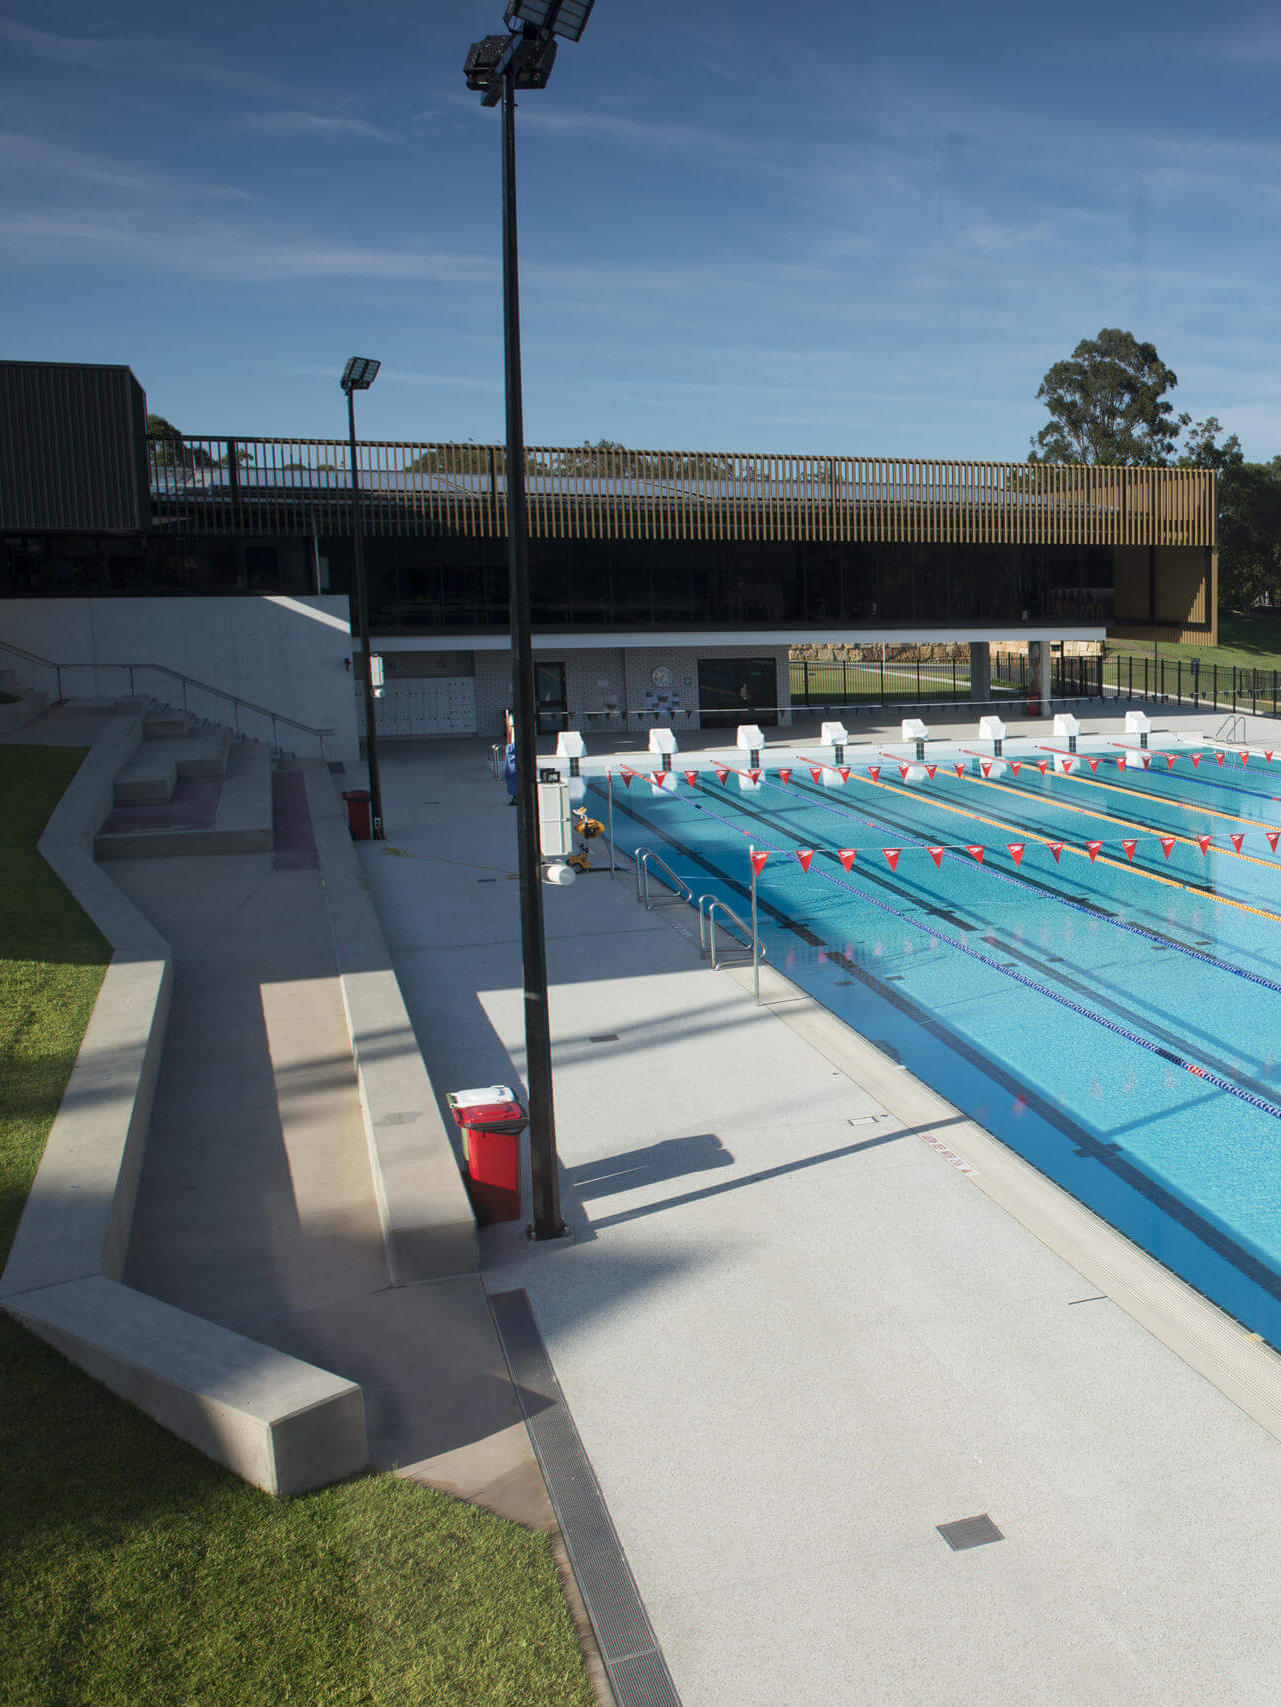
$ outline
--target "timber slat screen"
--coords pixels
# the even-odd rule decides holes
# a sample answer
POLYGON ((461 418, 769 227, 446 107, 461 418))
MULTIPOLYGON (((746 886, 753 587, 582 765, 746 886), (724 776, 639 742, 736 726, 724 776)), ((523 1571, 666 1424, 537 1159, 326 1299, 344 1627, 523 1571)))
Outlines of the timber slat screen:
MULTIPOLYGON (((1215 546, 1215 473, 1202 469, 1075 466, 582 448, 528 447, 529 534, 544 538, 639 538, 993 544, 1215 546)), ((350 526, 348 447, 344 441, 180 437, 149 441, 153 510, 158 525, 207 534, 337 534, 350 526)), ((380 535, 504 536, 506 531, 504 450, 498 446, 362 441, 357 448, 366 529, 380 535)))

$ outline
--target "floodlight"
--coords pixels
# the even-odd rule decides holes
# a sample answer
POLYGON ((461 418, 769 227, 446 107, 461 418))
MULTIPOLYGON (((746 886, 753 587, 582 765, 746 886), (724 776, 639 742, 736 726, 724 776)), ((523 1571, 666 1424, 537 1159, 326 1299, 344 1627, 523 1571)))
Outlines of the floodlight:
POLYGON ((505 16, 509 26, 516 20, 573 41, 579 40, 590 15, 595 0, 510 0, 505 16))
POLYGON ((355 390, 362 390, 370 388, 380 368, 380 361, 369 358, 353 357, 348 360, 344 369, 340 383, 343 390, 348 393, 355 390))
POLYGON ((464 72, 468 88, 474 91, 487 93, 486 105, 496 104, 501 94, 502 76, 509 66, 513 69, 515 88, 522 90, 537 90, 546 87, 555 59, 557 43, 549 36, 493 35, 472 44, 465 59, 464 72))

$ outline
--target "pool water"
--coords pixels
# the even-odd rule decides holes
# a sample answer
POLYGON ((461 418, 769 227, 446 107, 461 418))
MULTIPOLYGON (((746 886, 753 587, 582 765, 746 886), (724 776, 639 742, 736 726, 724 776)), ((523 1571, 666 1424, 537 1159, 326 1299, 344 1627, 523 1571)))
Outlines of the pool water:
POLYGON ((1018 773, 939 767, 931 779, 884 760, 875 779, 857 764, 847 779, 797 760, 786 783, 771 766, 754 785, 742 773, 705 771, 656 789, 647 778, 588 782, 588 811, 604 819, 611 789, 615 838, 620 849, 653 848, 699 895, 719 895, 746 919, 751 848, 768 853, 757 883, 760 930, 772 964, 1123 1233, 1273 1345, 1281 1347, 1281 859, 1267 833, 1281 828, 1281 761, 1223 765, 1183 747, 1172 770, 1155 754, 1150 769, 1118 769, 1109 756, 1064 776, 1020 761, 1018 773), (796 855, 814 849, 807 872, 796 855))

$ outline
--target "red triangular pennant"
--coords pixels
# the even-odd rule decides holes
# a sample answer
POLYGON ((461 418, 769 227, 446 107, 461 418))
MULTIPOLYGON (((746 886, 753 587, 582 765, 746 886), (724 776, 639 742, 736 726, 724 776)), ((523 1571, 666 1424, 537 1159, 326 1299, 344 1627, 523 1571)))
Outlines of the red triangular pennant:
POLYGON ((619 771, 625 788, 630 786, 630 782, 632 778, 633 773, 625 769, 619 771))
POLYGON ((1229 838, 1235 850, 1240 854, 1243 841, 1243 833, 1230 833, 1229 838))
POLYGON ((1164 836, 1159 838, 1160 845, 1162 849, 1164 857, 1168 860, 1175 843, 1175 838, 1170 836, 1164 836))
POLYGON ((1216 752, 1215 755, 1216 762, 1221 768, 1224 763, 1224 754, 1221 752, 1216 752))
POLYGON ((1202 755, 1198 753, 1191 754, 1191 762, 1194 769, 1198 766, 1202 755))
POLYGON ((790 782, 790 778, 792 773, 790 768, 780 768, 777 773, 780 783, 786 785, 790 782))
POLYGON ((931 781, 935 778, 937 770, 937 765, 926 765, 925 767, 928 777, 931 781))
POLYGON ((909 765, 900 762, 899 767, 901 779, 906 780, 909 773, 909 765))
POLYGON ((981 844, 966 844, 966 850, 978 863, 982 864, 985 849, 981 844))
POLYGON ((1019 772, 1021 762, 1017 761, 1011 761, 1010 768, 1013 775, 1017 776, 1019 772))
POLYGON ((1266 762, 1270 763, 1273 757, 1273 751, 1265 750, 1264 756, 1266 762))
POLYGON ((1063 850, 1063 843, 1051 842, 1047 844, 1054 857, 1056 864, 1059 863, 1061 854, 1063 850))
POLYGON ((766 863, 769 856, 767 851, 752 851, 748 854, 754 872, 759 875, 766 863))
POLYGON ((689 786, 693 787, 697 785, 698 773, 696 770, 687 770, 683 773, 689 786))
POLYGON ((840 776, 843 783, 848 781, 850 774, 850 767, 846 766, 838 767, 840 776))
POLYGON ((1048 768, 1049 761, 1043 760, 1041 761, 1036 761, 1038 770, 1043 777, 1046 773, 1048 768))
POLYGON ((1076 761, 1073 757, 1065 757, 1063 763, 1063 773, 1069 776, 1076 761))
POLYGON ((759 770, 749 770, 746 774, 752 783, 757 783, 761 780, 762 772, 759 770))
POLYGON ((1273 853, 1277 852, 1278 838, 1281 832, 1274 831, 1265 831, 1265 836, 1273 853))
POLYGON ((665 786, 666 776, 671 773, 665 773, 663 771, 652 773, 651 778, 653 785, 661 789, 665 786))
POLYGON ((943 846, 928 846, 927 850, 936 867, 939 868, 941 864, 941 859, 945 850, 943 846))
POLYGON ((1099 761, 1098 757, 1087 757, 1087 762, 1093 775, 1097 772, 1099 761))
POLYGON ((1132 862, 1137 843, 1134 839, 1123 839, 1121 844, 1126 856, 1127 860, 1132 862))
POLYGON ((717 766, 715 768, 718 781, 724 786, 727 782, 729 773, 728 769, 717 766))
MULTIPOLYGON (((879 779, 880 771, 880 766, 870 766, 868 769, 868 775, 874 782, 879 779)), ((849 772, 846 772, 846 778, 849 772)))
POLYGON ((900 848, 892 848, 881 850, 889 865, 891 870, 895 871, 901 852, 900 848))
POLYGON ((811 767, 810 772, 812 780, 816 783, 820 782, 822 773, 820 768, 811 767))
POLYGON ((1151 761, 1150 756, 1151 755, 1145 754, 1142 757, 1142 767, 1145 771, 1149 769, 1151 761))
POLYGON ((1025 850, 1025 844, 1021 842, 1007 844, 1007 848, 1017 868, 1020 864, 1025 850))
POLYGON ((1172 771, 1174 767, 1176 754, 1166 754, 1165 757, 1168 770, 1172 771))
POLYGON ((857 852, 856 849, 847 848, 837 850, 837 856, 847 874, 855 860, 857 852))
POLYGON ((1115 759, 1116 768, 1123 771, 1126 767, 1126 759, 1123 757, 1115 759))
POLYGON ((990 776, 992 766, 991 762, 984 760, 980 760, 980 766, 983 777, 986 778, 990 776))
POLYGON ((1211 839, 1209 834, 1200 834, 1195 839, 1203 855, 1207 855, 1211 839))
POLYGON ((815 849, 800 849, 796 850, 796 857, 801 867, 803 872, 808 873, 814 854, 815 849))
POLYGON ((1086 846, 1086 850, 1092 862, 1096 859, 1101 849, 1102 845, 1101 841, 1087 841, 1086 846))
POLYGON ((964 762, 954 762, 953 763, 955 772, 958 778, 962 777, 965 773, 966 768, 964 762))

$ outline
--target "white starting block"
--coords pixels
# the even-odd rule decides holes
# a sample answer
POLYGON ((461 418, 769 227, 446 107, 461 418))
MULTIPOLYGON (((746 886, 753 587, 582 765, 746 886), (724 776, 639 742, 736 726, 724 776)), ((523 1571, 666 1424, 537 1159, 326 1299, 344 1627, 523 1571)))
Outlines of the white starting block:
POLYGON ((833 749, 833 762, 839 765, 844 762, 844 750, 850 739, 847 729, 841 722, 828 721, 821 724, 820 743, 833 749))
POLYGON ((581 775, 581 760, 586 754, 585 744, 582 734, 577 731, 560 731, 557 736, 556 757, 568 760, 568 774, 572 779, 581 775))
POLYGON ((651 727, 648 737, 648 749, 651 754, 661 756, 663 771, 670 771, 672 767, 672 757, 678 750, 675 734, 670 728, 651 727))
POLYGON ((918 761, 923 760, 925 755, 925 742, 929 739, 930 733, 926 725, 919 719, 903 719, 901 723, 901 740, 905 743, 915 743, 915 756, 918 761))
POLYGON ((749 768, 760 769, 761 755, 765 742, 761 729, 753 725, 741 725, 737 727, 736 744, 739 749, 747 752, 749 768))
POLYGON ((1066 713, 1056 713, 1053 720, 1053 730, 1056 737, 1063 737, 1074 738, 1080 734, 1080 726, 1079 721, 1074 714, 1066 713))
MULTIPOLYGON (((1138 736, 1141 749, 1148 750, 1151 727, 1150 719, 1145 712, 1132 710, 1125 713, 1124 725, 1126 734, 1138 736)), ((1139 753, 1127 752, 1125 760, 1127 768, 1145 768, 1143 759, 1139 753)))

